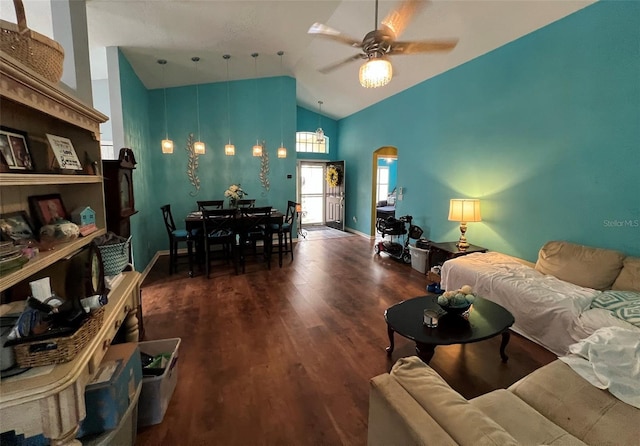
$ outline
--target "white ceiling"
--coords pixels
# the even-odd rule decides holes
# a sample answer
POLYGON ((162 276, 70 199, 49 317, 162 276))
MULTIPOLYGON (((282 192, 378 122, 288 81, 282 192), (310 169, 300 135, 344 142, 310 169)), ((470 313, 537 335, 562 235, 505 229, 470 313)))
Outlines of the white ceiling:
MULTIPOLYGON (((421 82, 477 57, 591 4, 596 0, 442 0, 430 3, 417 14, 401 36, 400 40, 459 38, 458 46, 450 53, 396 56, 392 58, 395 73, 390 85, 376 89, 364 89, 358 82, 359 61, 355 61, 328 74, 320 74, 317 70, 355 54, 359 51, 341 43, 306 34, 313 22, 321 22, 360 40, 374 28, 375 0, 277 0, 231 1, 209 0, 86 0, 92 77, 96 79, 106 78, 106 47, 119 46, 146 87, 156 88, 226 80, 226 65, 222 55, 230 53, 229 70, 231 80, 262 77, 286 74, 296 78, 298 104, 317 111, 319 99, 323 101, 322 113, 337 119, 347 116, 421 82), (161 58, 168 60, 164 74, 157 60, 161 58), (190 60, 194 55, 202 59, 197 65, 190 60), (260 54, 255 63, 251 55, 254 51, 260 54), (285 52, 282 63, 277 53, 281 50, 285 52)), ((50 8, 44 0, 24 0, 28 22, 32 29, 51 36, 50 8)), ((0 17, 15 23, 12 0, 0 0, 0 17)), ((380 0, 379 22, 400 0, 380 0)))

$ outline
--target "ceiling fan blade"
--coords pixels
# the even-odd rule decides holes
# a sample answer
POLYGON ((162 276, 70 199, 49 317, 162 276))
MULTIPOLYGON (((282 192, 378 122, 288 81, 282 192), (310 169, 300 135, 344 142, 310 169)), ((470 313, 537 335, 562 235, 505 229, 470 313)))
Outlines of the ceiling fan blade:
POLYGON ((416 14, 426 5, 427 0, 403 0, 395 9, 389 12, 387 16, 383 19, 381 23, 388 28, 389 28, 394 35, 394 38, 398 38, 402 33, 413 17, 416 14))
POLYGON ((444 40, 410 41, 399 41, 393 42, 391 51, 387 54, 394 55, 403 55, 430 52, 443 52, 452 50, 457 45, 458 39, 448 39, 444 40))
POLYGON ((326 25, 316 22, 309 28, 308 33, 311 34, 317 34, 324 37, 343 43, 345 43, 353 47, 358 48, 362 47, 362 42, 344 34, 326 25))
POLYGON ((356 54, 346 59, 341 61, 325 67, 319 70, 318 71, 324 74, 326 74, 336 69, 353 61, 360 59, 365 59, 367 56, 363 54, 356 54))

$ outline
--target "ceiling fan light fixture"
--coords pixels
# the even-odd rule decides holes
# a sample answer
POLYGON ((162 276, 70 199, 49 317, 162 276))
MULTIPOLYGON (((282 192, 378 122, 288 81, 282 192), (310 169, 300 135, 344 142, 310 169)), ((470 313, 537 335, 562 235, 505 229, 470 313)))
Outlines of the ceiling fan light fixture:
POLYGON ((359 80, 361 85, 366 88, 376 88, 381 87, 387 84, 391 81, 393 74, 392 66, 390 62, 383 58, 372 58, 366 62, 360 67, 359 76, 359 80))

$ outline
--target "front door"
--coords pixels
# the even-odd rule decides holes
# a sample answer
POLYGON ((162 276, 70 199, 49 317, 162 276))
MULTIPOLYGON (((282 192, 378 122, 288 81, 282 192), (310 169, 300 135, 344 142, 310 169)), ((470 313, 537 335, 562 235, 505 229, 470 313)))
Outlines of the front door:
POLYGON ((333 161, 325 163, 325 176, 326 180, 325 185, 325 218, 327 226, 344 231, 345 223, 345 165, 344 161, 333 161))

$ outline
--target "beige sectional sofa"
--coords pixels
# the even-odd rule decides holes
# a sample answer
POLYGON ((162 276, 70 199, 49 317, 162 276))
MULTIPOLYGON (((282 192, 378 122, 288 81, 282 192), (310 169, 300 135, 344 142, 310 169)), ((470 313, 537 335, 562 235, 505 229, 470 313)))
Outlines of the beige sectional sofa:
MULTIPOLYGON (((476 294, 495 302, 508 309, 515 316, 513 330, 559 355, 566 354, 570 345, 585 338, 601 327, 613 326, 640 331, 639 318, 622 318, 621 311, 613 312, 593 304, 611 297, 615 291, 640 292, 640 258, 628 256, 618 251, 592 247, 561 241, 549 241, 541 248, 535 264, 497 252, 474 253, 446 261, 442 267, 442 288, 448 290, 470 285, 476 294)), ((628 307, 639 304, 636 298, 634 303, 629 302, 628 307)))
POLYGON ((557 360, 535 371, 506 389, 497 390, 470 400, 466 399, 449 387, 434 370, 414 356, 399 359, 390 372, 371 379, 368 431, 369 446, 416 445, 549 445, 640 445, 640 410, 617 399, 608 392, 594 387, 561 361, 557 360))

